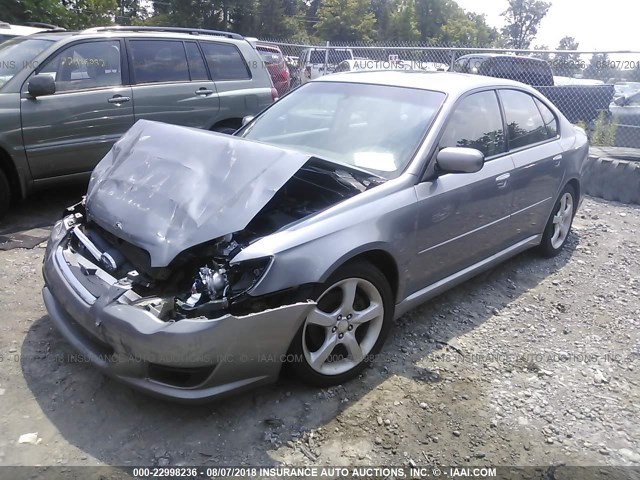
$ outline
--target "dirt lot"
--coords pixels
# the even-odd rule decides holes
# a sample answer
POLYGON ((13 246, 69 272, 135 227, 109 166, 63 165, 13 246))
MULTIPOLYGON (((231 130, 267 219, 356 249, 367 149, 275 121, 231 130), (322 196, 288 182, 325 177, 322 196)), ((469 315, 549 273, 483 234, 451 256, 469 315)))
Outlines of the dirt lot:
MULTIPOLYGON (((279 384, 221 402, 199 407, 187 407, 153 400, 101 376, 90 365, 65 363, 65 354, 73 352, 48 320, 40 295, 43 248, 0 250, 0 411, 0 464, 9 465, 152 465, 256 465, 295 464, 337 465, 360 464, 383 465, 544 465, 560 463, 587 465, 640 465, 640 208, 586 198, 567 248, 557 259, 546 260, 528 252, 413 311, 399 320, 379 360, 359 379, 334 389, 316 390, 283 378, 279 384), (40 440, 36 445, 17 443, 22 434, 36 432, 40 440)), ((0 233, 46 226, 58 215, 61 206, 75 200, 76 192, 32 199, 0 227, 0 233)))

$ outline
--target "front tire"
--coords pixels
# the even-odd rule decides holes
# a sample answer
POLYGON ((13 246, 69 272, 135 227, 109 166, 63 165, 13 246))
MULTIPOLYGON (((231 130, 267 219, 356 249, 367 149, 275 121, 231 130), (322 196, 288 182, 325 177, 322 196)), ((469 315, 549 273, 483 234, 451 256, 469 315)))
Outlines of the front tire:
POLYGON ((577 199, 575 189, 570 185, 566 185, 555 204, 550 217, 547 222, 541 243, 539 247, 539 252, 546 257, 553 257, 559 254, 566 242, 570 232, 577 205, 577 199))
POLYGON ((294 338, 290 351, 295 359, 291 365, 293 372, 301 381, 316 386, 325 387, 342 383, 355 377, 370 363, 383 346, 392 324, 394 304, 392 291, 386 278, 377 268, 367 262, 355 262, 346 265, 337 270, 320 289, 316 307, 307 317, 294 338))

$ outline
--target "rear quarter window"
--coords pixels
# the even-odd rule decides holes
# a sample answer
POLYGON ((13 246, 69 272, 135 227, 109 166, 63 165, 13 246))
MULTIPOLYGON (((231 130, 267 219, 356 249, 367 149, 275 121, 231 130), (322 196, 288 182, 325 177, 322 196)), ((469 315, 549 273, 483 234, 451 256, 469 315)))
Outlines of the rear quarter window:
POLYGON ((207 63, 212 76, 214 80, 246 80, 251 78, 250 72, 244 58, 239 50, 235 45, 210 42, 201 42, 201 46, 207 63))

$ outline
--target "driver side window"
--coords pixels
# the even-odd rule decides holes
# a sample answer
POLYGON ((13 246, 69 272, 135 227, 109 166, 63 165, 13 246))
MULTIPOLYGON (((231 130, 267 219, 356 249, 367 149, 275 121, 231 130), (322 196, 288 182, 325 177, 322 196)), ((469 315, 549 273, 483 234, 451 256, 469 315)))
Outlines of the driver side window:
POLYGON ((120 52, 120 41, 99 41, 76 44, 69 47, 57 54, 42 67, 38 74, 49 74, 55 79, 57 92, 81 90, 94 88, 116 86, 122 85, 121 61, 120 52))
POLYGON ((440 149, 447 147, 464 147, 477 149, 483 153, 486 158, 506 152, 502 117, 495 91, 486 91, 470 95, 462 100, 456 107, 447 124, 439 145, 440 149))

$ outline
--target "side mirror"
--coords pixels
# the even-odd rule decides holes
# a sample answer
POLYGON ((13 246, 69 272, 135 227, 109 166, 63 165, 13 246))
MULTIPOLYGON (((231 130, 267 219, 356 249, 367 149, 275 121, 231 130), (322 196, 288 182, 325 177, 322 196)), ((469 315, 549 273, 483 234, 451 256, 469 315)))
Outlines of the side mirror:
POLYGON ((255 117, 256 116, 249 115, 244 117, 243 116, 242 123, 241 121, 243 127, 244 126, 251 122, 255 117))
POLYGON ((438 152, 436 159, 436 164, 439 171, 446 173, 473 173, 481 170, 484 164, 484 157, 483 153, 476 149, 459 147, 446 147, 438 152))
POLYGON ((52 76, 45 74, 41 75, 37 75, 30 79, 27 86, 28 92, 32 97, 36 98, 40 96, 52 95, 56 92, 56 88, 55 81, 52 76))

